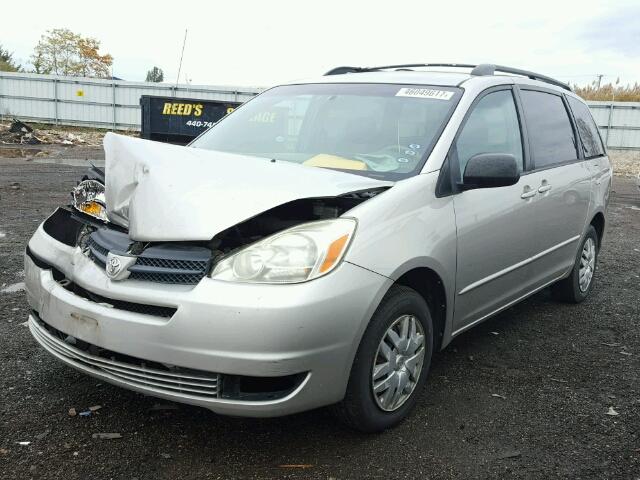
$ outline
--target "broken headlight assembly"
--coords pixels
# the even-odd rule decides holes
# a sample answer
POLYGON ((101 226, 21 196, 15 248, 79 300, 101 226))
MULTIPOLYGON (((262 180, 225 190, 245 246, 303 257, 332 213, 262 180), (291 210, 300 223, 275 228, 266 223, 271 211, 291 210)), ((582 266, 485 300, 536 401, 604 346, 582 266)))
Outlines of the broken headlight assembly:
POLYGON ((299 283, 323 276, 333 270, 341 261, 348 247, 356 227, 356 220, 339 217, 338 219, 318 221, 295 226, 254 243, 222 259, 216 266, 211 275, 212 279, 235 282, 284 284, 289 283, 299 283))
POLYGON ((108 221, 105 203, 105 188, 103 184, 96 180, 88 179, 80 182, 72 191, 73 205, 77 210, 105 222, 108 221))

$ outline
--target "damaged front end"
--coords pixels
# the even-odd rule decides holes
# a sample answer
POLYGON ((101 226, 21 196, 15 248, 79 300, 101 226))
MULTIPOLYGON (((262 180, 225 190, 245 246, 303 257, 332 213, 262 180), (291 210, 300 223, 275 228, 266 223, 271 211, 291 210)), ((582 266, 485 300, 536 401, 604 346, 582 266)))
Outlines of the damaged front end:
POLYGON ((79 247, 113 281, 128 279, 161 283, 194 285, 207 275, 220 280, 261 283, 298 283, 329 273, 341 260, 355 231, 355 220, 342 218, 346 212, 389 188, 389 184, 344 173, 294 165, 274 165, 267 161, 241 157, 234 159, 239 168, 221 168, 216 163, 216 152, 205 152, 190 148, 178 147, 109 135, 105 141, 106 173, 94 167, 72 191, 72 205, 58 209, 43 225, 45 232, 66 245, 79 247), (258 174, 246 173, 249 166, 258 169, 258 174), (256 188, 249 188, 248 181, 256 181, 256 188), (310 175, 312 180, 300 177, 302 173, 310 175), (177 159, 175 153, 183 155, 184 159, 177 159))
MULTIPOLYGON (((70 246, 78 247, 113 280, 129 279, 161 283, 194 285, 207 275, 213 274, 214 278, 237 281, 272 281, 277 283, 303 281, 329 272, 338 262, 337 248, 343 253, 355 229, 355 221, 348 219, 341 219, 335 232, 336 239, 330 242, 326 252, 316 252, 318 243, 311 238, 310 232, 326 225, 326 220, 336 220, 352 208, 384 191, 385 187, 333 197, 299 199, 270 209, 220 232, 209 241, 142 242, 132 240, 127 230, 82 208, 83 203, 74 202, 72 206, 58 208, 43 224, 44 231, 58 241, 70 246), (284 272, 287 264, 273 265, 271 258, 265 258, 265 251, 273 257, 281 254, 282 248, 295 249, 303 256, 307 250, 308 259, 303 259, 302 267, 292 267, 296 272, 284 272), (118 263, 123 268, 126 264, 126 276, 121 275, 118 263), (270 239, 269 244, 260 249, 261 243, 270 239), (289 241, 284 243, 286 232, 290 232, 289 241), (242 258, 236 257, 239 252, 245 252, 242 258)), ((82 188, 86 181, 98 182, 94 180, 84 180, 75 189, 82 188)), ((74 200, 79 197, 74 191, 74 200)))
POLYGON ((79 183, 72 194, 73 201, 48 217, 30 240, 25 253, 25 284, 31 312, 29 327, 35 339, 57 359, 96 378, 151 395, 207 407, 217 412, 235 415, 277 416, 338 402, 342 393, 353 348, 343 340, 368 317, 368 298, 380 298, 391 280, 347 261, 337 268, 358 226, 348 212, 391 187, 388 183, 337 172, 241 157, 222 166, 217 161, 217 152, 194 152, 192 148, 165 146, 139 140, 110 138, 106 143, 106 174, 96 169, 79 183), (106 217, 89 205, 92 201, 106 208, 106 217), (293 283, 285 288, 272 284, 293 283))

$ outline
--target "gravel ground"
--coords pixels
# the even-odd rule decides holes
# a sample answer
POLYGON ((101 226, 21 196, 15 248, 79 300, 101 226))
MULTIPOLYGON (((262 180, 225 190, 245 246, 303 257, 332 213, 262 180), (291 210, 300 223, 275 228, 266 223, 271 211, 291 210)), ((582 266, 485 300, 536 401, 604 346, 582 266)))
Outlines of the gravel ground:
MULTIPOLYGON (((154 405, 167 403, 99 382, 62 365, 37 346, 24 325, 28 310, 20 283, 23 279, 22 252, 31 232, 55 206, 68 200, 68 192, 84 169, 66 164, 41 164, 33 160, 0 158, 0 291, 0 339, 0 479, 52 478, 78 479, 273 478, 451 478, 474 479, 499 478, 640 479, 640 195, 632 179, 616 176, 607 232, 593 293, 585 303, 577 306, 557 304, 544 291, 460 336, 443 352, 436 355, 427 387, 409 420, 392 431, 372 436, 357 434, 340 426, 323 410, 277 419, 254 420, 222 417, 200 408, 180 405, 170 410, 154 410, 154 405), (68 416, 70 407, 79 412, 95 405, 103 407, 88 417, 68 416), (120 433, 122 438, 108 440, 92 439, 92 433, 120 433), (611 406, 619 415, 606 415, 611 406)), ((83 150, 56 151, 53 158, 82 158, 83 150)))
POLYGON ((628 150, 609 150, 608 152, 614 171, 616 175, 638 177, 640 174, 640 151, 628 150))

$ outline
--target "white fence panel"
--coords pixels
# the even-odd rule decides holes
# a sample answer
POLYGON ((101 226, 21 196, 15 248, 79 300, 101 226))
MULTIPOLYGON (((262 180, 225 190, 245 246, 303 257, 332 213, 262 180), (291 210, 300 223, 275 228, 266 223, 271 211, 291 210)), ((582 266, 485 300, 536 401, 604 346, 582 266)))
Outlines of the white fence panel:
POLYGON ((88 126, 102 128, 139 130, 141 121, 140 100, 141 95, 152 95, 200 99, 244 102, 262 91, 258 88, 219 86, 174 85, 140 82, 18 73, 0 72, 0 117, 17 117, 21 119, 51 123, 88 126))
MULTIPOLYGON (((18 73, 0 72, 0 117, 16 117, 26 120, 114 129, 128 129, 139 130, 141 121, 140 100, 141 95, 152 95, 199 99, 244 102, 263 90, 258 88, 219 86, 174 85, 153 83, 18 73)), ((605 142, 610 149, 640 149, 640 102, 604 102, 588 101, 589 105, 605 142)))
POLYGON ((589 106, 593 114, 595 120, 600 130, 601 136, 608 147, 614 149, 627 149, 640 150, 640 102, 616 102, 588 101, 589 106))

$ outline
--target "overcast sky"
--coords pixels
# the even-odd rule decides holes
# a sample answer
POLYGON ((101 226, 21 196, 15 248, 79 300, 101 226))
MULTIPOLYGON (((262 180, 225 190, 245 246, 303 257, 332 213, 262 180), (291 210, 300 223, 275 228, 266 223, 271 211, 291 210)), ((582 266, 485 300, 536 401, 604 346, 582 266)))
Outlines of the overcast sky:
POLYGON ((102 51, 114 56, 114 75, 127 80, 144 80, 147 70, 156 65, 165 71, 165 81, 175 83, 185 28, 188 32, 180 82, 213 85, 267 86, 292 79, 316 76, 337 65, 373 66, 383 64, 427 62, 493 63, 532 70, 583 85, 603 73, 603 82, 615 81, 619 76, 622 83, 640 81, 640 1, 555 0, 517 1, 420 1, 288 0, 182 1, 114 0, 106 2, 54 0, 3 1, 0 43, 24 63, 28 63, 32 51, 40 36, 48 29, 64 27, 102 41, 102 51))

